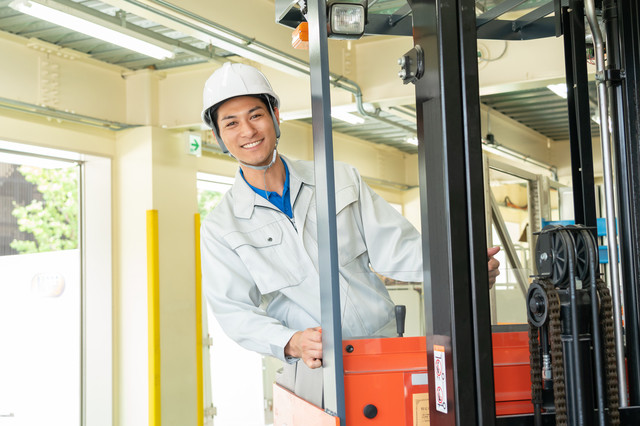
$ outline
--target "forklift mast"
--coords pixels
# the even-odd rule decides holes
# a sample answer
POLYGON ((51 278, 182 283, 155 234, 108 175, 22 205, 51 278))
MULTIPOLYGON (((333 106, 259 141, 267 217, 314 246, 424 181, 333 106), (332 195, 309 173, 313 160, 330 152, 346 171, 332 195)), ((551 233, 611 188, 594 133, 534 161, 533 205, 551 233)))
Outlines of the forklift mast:
MULTIPOLYGON (((425 349, 429 391, 428 411, 431 425, 485 425, 534 424, 534 415, 496 416, 496 408, 486 246, 487 248, 477 55, 477 39, 525 40, 545 37, 564 36, 575 218, 583 241, 589 240, 596 218, 589 107, 585 51, 585 3, 577 0, 543 0, 532 2, 531 10, 513 21, 504 15, 522 4, 525 0, 505 0, 478 15, 474 0, 409 0, 390 2, 386 13, 368 13, 365 34, 411 36, 415 46, 399 59, 399 74, 405 84, 414 84, 419 163, 426 343, 425 349), (436 378, 436 371, 444 366, 444 378, 436 378)), ((638 293, 640 278, 640 133, 639 89, 640 75, 640 5, 632 0, 605 0, 595 5, 606 32, 607 68, 596 77, 607 87, 612 123, 612 148, 614 152, 622 288, 612 290, 624 296, 625 330, 615 330, 626 343, 614 349, 626 364, 629 381, 628 394, 623 375, 620 380, 620 424, 640 424, 640 325, 638 293)), ((320 282, 329 283, 321 288, 325 411, 339 419, 339 425, 348 424, 345 403, 345 370, 340 318, 333 154, 327 24, 327 0, 275 0, 276 21, 293 28, 302 22, 308 22, 313 139, 316 177, 320 282)), ((570 424, 593 424, 596 414, 589 396, 571 406, 570 424)), ((572 380, 593 383, 592 372, 581 367, 572 380)), ((548 413, 537 418, 538 424, 555 424, 554 415, 548 413)), ((613 317, 623 315, 614 295, 613 317)), ((578 359, 586 348, 574 346, 578 359)), ((568 311, 575 325, 577 314, 568 311)), ((614 232, 610 244, 617 248, 614 232)))

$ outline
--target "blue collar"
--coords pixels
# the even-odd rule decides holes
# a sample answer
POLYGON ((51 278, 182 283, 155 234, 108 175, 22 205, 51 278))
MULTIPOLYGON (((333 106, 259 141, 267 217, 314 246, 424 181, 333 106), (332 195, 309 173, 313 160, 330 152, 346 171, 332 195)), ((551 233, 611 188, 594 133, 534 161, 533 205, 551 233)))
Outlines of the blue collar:
POLYGON ((290 176, 288 167, 285 161, 282 159, 285 169, 285 181, 282 196, 275 192, 267 192, 263 189, 260 189, 248 183, 241 168, 240 169, 240 174, 249 187, 256 193, 271 203, 290 218, 293 216, 290 198, 290 193, 289 189, 290 185, 290 176))

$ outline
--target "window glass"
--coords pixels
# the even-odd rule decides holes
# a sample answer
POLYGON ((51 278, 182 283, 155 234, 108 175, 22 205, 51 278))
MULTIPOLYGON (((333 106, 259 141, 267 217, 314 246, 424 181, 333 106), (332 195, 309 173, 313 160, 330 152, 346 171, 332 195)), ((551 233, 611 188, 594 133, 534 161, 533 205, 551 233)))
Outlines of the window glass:
POLYGON ((202 173, 198 173, 197 178, 198 202, 198 207, 201 218, 204 219, 208 213, 210 213, 220 201, 225 193, 230 189, 233 183, 233 178, 229 178, 224 176, 202 173))
POLYGON ((79 165, 75 163, 0 151, 0 320, 0 339, 3 343, 0 360, 0 425, 23 426, 39 425, 62 426, 80 425, 81 379, 81 294, 79 232, 79 165))
POLYGON ((526 179, 492 169, 490 173, 490 189, 498 211, 492 213, 492 235, 493 245, 498 245, 502 248, 495 257, 501 264, 500 273, 491 292, 492 324, 514 324, 527 322, 525 305, 526 295, 533 271, 530 255, 530 241, 531 235, 530 226, 531 208, 537 208, 530 205, 529 190, 529 184, 526 179))

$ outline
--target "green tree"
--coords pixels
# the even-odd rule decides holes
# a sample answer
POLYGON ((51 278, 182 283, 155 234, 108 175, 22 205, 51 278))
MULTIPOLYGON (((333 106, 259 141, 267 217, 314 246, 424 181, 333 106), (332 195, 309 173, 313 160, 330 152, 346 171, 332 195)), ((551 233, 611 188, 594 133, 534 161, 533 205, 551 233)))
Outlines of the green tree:
POLYGON ((52 169, 41 168, 26 166, 22 166, 18 169, 28 182, 37 186, 37 190, 42 193, 43 201, 33 200, 27 206, 19 206, 14 202, 13 216, 17 218, 20 231, 30 233, 34 236, 35 241, 21 240, 13 240, 9 246, 20 253, 32 253, 73 249, 78 247, 78 179, 76 167, 52 169))
POLYGON ((223 193, 215 191, 209 190, 198 190, 198 208, 200 215, 201 219, 204 219, 209 212, 218 204, 222 197, 223 193))

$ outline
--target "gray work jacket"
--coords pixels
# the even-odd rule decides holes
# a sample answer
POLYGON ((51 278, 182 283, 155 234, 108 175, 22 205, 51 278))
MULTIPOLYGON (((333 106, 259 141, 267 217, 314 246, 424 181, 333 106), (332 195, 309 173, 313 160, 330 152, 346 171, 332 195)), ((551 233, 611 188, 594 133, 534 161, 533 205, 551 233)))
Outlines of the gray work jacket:
MULTIPOLYGON (((201 234, 202 271, 204 293, 221 327, 229 337, 247 349, 285 360, 284 347, 295 332, 320 325, 320 304, 316 207, 313 162, 293 161, 281 157, 288 165, 290 176, 290 193, 293 215, 291 219, 249 187, 238 171, 233 187, 203 222, 201 234)), ((356 169, 343 163, 335 162, 335 176, 339 273, 343 334, 345 338, 364 336, 393 336, 395 329, 394 305, 384 285, 371 269, 396 279, 406 281, 420 281, 422 276, 420 235, 410 223, 365 184, 356 169)))

